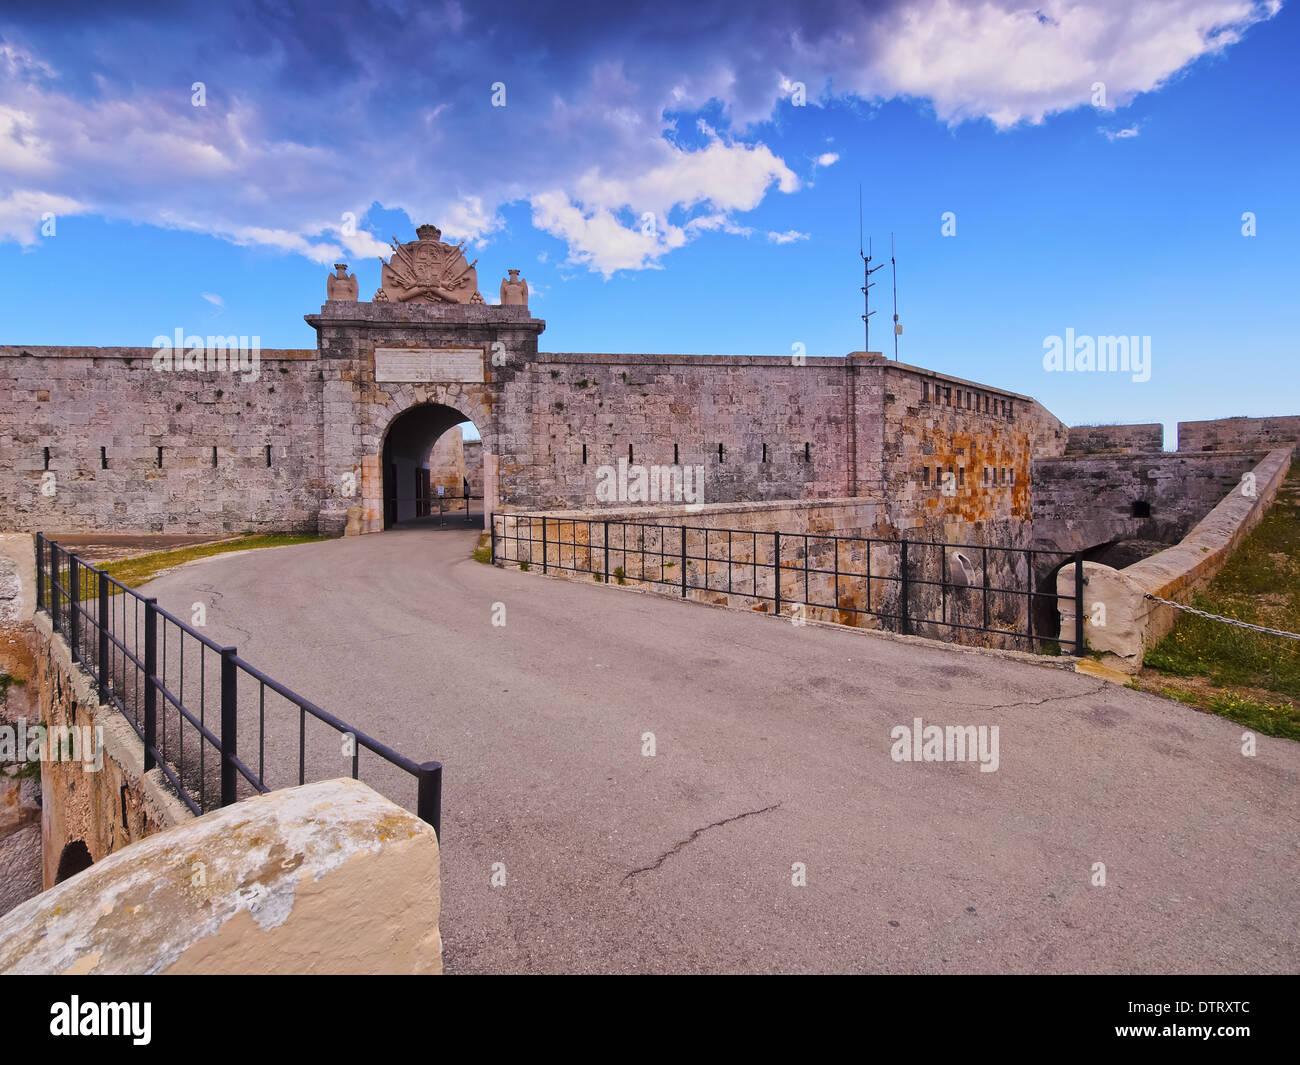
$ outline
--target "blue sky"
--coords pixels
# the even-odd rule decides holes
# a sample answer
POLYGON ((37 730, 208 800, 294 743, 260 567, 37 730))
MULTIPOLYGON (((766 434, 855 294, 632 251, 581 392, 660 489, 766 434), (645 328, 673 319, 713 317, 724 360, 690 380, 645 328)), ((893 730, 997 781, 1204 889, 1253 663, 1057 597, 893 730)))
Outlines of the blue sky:
POLYGON ((871 348, 891 352, 889 234, 897 241, 902 360, 1034 395, 1067 423, 1164 421, 1214 417, 1299 413, 1296 174, 1300 172, 1300 19, 1294 6, 1226 0, 1017 4, 1008 0, 892 0, 883 4, 671 3, 594 6, 357 3, 335 8, 321 1, 269 11, 265 5, 25 5, 0 12, 0 343, 142 345, 175 330, 259 335, 263 347, 311 347, 315 338, 301 318, 321 304, 329 263, 352 263, 365 299, 378 287, 380 252, 427 219, 468 244, 490 303, 507 268, 523 270, 549 351, 749 353, 839 355, 862 347, 857 187, 878 258, 871 348), (1044 340, 1074 334, 1150 336, 1151 375, 1045 372, 1044 340), (1244 213, 1254 213, 1256 236, 1242 235, 1244 213), (941 233, 945 211, 955 215, 955 236, 941 233))

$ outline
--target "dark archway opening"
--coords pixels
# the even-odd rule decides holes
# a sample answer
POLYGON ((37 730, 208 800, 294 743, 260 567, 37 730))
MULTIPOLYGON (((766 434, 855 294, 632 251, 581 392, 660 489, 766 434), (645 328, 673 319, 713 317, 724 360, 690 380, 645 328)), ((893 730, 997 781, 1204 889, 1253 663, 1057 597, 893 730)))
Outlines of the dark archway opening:
MULTIPOLYGON (((1138 538, 1109 541, 1094 545, 1080 552, 1083 561, 1096 562, 1120 570, 1163 549, 1169 545, 1156 541, 1138 538)), ((1060 615, 1057 598, 1048 596, 1035 596, 1033 607, 1034 631, 1040 633, 1060 632, 1060 615)), ((1068 559, 1045 567, 1036 578, 1037 591, 1051 593, 1057 589, 1058 574, 1063 571, 1069 576, 1069 589, 1073 589, 1073 561, 1068 559)), ((1060 633, 1060 641, 1063 648, 1073 643, 1074 635, 1072 631, 1060 633)))
POLYGON ((447 445, 435 451, 450 429, 459 426, 473 428, 473 422, 459 410, 442 404, 430 403, 411 407, 394 418, 386 432, 381 456, 385 529, 408 524, 446 524, 448 516, 457 516, 459 525, 471 520, 475 505, 481 505, 482 460, 474 444, 478 435, 462 437, 459 433, 446 438, 447 445))
POLYGON ((77 840, 66 845, 60 857, 56 875, 56 883, 61 883, 94 864, 87 846, 83 841, 77 840))

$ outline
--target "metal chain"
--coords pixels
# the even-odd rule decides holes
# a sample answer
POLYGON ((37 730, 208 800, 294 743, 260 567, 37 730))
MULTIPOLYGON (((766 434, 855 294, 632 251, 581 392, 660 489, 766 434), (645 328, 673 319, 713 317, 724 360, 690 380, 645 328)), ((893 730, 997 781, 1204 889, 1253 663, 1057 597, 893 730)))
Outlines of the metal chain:
POLYGON ((1150 593, 1145 593, 1145 598, 1209 619, 1223 622, 1250 630, 1281 637, 1300 640, 1300 634, 1292 633, 1247 623, 1239 620, 1212 614, 1183 604, 1156 596, 1150 593))

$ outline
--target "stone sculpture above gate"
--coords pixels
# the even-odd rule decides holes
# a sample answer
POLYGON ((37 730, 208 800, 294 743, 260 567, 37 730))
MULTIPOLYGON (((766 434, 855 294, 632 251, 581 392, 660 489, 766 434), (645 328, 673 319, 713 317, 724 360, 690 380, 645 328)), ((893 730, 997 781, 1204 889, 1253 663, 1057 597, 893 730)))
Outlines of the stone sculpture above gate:
POLYGON ((481 304, 485 302, 477 289, 476 261, 467 263, 463 253, 464 243, 453 246, 441 241, 441 231, 435 226, 426 224, 417 227, 417 240, 403 244, 392 239, 393 254, 388 261, 382 260, 381 286, 374 296, 374 302, 481 304))

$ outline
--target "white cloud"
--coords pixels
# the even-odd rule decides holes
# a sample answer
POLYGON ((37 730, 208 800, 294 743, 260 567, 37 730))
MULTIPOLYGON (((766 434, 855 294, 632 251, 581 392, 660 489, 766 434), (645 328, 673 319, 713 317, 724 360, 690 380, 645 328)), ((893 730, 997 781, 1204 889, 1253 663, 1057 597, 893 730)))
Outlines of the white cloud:
POLYGON ((203 292, 205 293, 201 293, 202 298, 215 306, 223 308, 225 307, 224 301, 219 294, 203 292))
POLYGON ((784 232, 777 232, 771 231, 767 233, 767 238, 770 243, 781 245, 793 243, 802 240, 806 240, 810 238, 809 234, 800 232, 792 229, 784 232))
POLYGON ((39 243, 38 235, 45 223, 45 216, 52 215, 57 236, 58 218, 87 213, 87 207, 75 200, 64 196, 27 189, 15 189, 0 199, 0 240, 12 240, 24 248, 32 247, 39 243))
POLYGON ((1135 125, 1117 130, 1113 130, 1105 128, 1100 128, 1100 131, 1112 142, 1118 139, 1123 139, 1136 138, 1139 134, 1139 126, 1135 125))
MULTIPOLYGON (((306 13, 271 17, 255 8, 204 7, 193 34, 212 41, 265 38, 263 50, 222 52, 223 78, 210 81, 207 108, 189 106, 191 71, 173 25, 105 22, 92 47, 66 43, 56 28, 34 20, 31 33, 48 37, 46 49, 9 35, 0 41, 0 239, 35 244, 41 212, 83 213, 212 234, 235 243, 268 246, 324 264, 385 254, 388 246, 361 228, 345 234, 341 216, 350 211, 362 225, 372 203, 405 212, 413 224, 436 221, 451 238, 484 242, 503 230, 502 205, 527 202, 535 225, 568 243, 568 261, 609 276, 615 270, 655 268, 670 251, 706 233, 751 236, 743 218, 775 191, 795 192, 801 182, 764 140, 764 123, 789 105, 789 84, 804 82, 810 106, 836 98, 921 100, 946 124, 986 118, 1002 128, 1090 104, 1094 82, 1105 84, 1107 111, 1159 87, 1201 57, 1221 53, 1250 26, 1277 13, 1276 0, 1041 0, 1036 10, 1019 0, 892 0, 867 6, 764 5, 762 18, 720 18, 721 5, 695 0, 672 11, 682 30, 670 40, 633 32, 612 15, 593 14, 578 33, 565 33, 546 4, 512 9, 507 17, 451 5, 410 8, 399 36, 366 0, 359 0, 329 36, 308 33, 306 13), (476 82, 486 70, 509 83, 509 107, 492 110, 476 82), (430 40, 447 45, 436 64, 425 63, 430 40), (641 232, 645 212, 657 218, 653 233, 641 232), (540 35, 546 49, 520 48, 540 35)), ((814 170, 840 161, 827 150, 814 159, 814 170)), ((792 231, 768 236, 776 244, 807 238, 792 231)), ((1134 124, 1105 134, 1115 139, 1138 135, 1134 124)))

